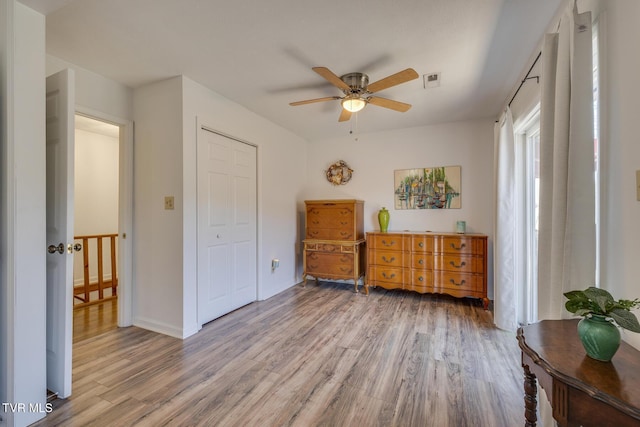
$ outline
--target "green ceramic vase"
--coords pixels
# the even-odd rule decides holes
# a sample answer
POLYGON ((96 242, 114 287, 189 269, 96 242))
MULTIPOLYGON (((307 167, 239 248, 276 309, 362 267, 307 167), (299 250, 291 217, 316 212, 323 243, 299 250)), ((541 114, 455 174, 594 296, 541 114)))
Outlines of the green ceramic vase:
POLYGON ((620 344, 621 336, 619 331, 616 325, 606 319, 605 316, 593 314, 590 318, 584 317, 578 324, 578 334, 585 349, 588 356, 594 359, 605 362, 609 362, 616 352, 620 344))
POLYGON ((389 211, 384 207, 382 207, 378 213, 378 219, 380 227, 381 232, 387 232, 388 230, 389 221, 390 217, 389 211))

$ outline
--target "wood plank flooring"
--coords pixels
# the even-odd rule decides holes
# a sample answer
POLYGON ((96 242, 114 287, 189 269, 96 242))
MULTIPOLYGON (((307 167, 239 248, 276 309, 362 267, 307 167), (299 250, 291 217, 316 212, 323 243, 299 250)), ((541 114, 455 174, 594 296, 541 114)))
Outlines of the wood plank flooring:
POLYGON ((117 329, 117 299, 113 299, 90 305, 79 307, 74 307, 73 318, 73 342, 76 343, 114 329, 117 329))
POLYGON ((518 347, 514 334, 493 328, 491 314, 474 301, 408 292, 372 289, 369 296, 353 293, 349 285, 322 282, 318 285, 296 286, 266 301, 253 303, 208 324, 197 334, 183 341, 134 327, 111 330, 99 336, 79 341, 74 345, 72 398, 54 402, 54 411, 35 426, 360 426, 515 426, 523 424, 522 374, 518 347))

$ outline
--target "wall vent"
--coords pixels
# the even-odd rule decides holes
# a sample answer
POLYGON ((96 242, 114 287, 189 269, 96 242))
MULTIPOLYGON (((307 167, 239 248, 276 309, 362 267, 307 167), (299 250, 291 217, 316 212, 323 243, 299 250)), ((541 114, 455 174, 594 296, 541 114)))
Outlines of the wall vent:
POLYGON ((425 89, 432 88, 440 86, 441 78, 441 74, 442 73, 438 72, 436 73, 432 73, 424 74, 423 77, 423 84, 425 89))

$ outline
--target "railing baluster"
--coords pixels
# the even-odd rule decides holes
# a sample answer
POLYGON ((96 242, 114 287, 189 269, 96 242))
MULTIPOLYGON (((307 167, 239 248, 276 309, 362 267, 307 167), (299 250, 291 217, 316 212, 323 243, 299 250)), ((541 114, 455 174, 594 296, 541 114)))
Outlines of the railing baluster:
POLYGON ((105 234, 103 235, 97 235, 75 236, 74 239, 82 241, 83 249, 82 260, 83 258, 83 285, 77 292, 74 288, 74 297, 84 302, 74 305, 78 307, 84 306, 105 300, 117 298, 117 288, 118 284, 117 271, 117 267, 116 246, 118 234, 105 234), (91 283, 90 270, 90 252, 89 243, 95 238, 97 245, 97 283, 91 283), (104 263, 103 259, 104 249, 103 245, 106 238, 110 240, 110 253, 111 283, 105 280, 104 273, 104 263), (111 296, 105 298, 103 290, 107 287, 111 287, 111 296), (91 292, 98 291, 98 299, 91 302, 91 292), (84 300, 79 296, 84 294, 84 300))
POLYGON ((116 257, 116 235, 112 235, 110 239, 111 261, 111 276, 112 292, 112 296, 117 296, 117 290, 118 280, 117 276, 116 257))
POLYGON ((104 299, 103 284, 104 286, 103 275, 103 248, 102 237, 97 237, 97 249, 98 255, 97 259, 98 265, 98 291, 100 300, 104 299))
POLYGON ((84 290, 85 298, 84 302, 87 303, 90 301, 90 287, 89 264, 89 241, 88 237, 83 237, 82 242, 83 240, 83 260, 84 290))

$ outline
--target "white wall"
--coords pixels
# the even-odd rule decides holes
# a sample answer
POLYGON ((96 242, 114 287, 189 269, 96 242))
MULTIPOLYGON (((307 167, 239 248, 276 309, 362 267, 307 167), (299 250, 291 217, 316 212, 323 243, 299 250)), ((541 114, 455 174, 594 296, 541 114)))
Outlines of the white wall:
MULTIPOLYGON (((640 169, 640 145, 638 141, 638 115, 640 111, 640 87, 637 80, 640 67, 640 54, 636 45, 640 39, 640 28, 637 24, 637 18, 640 14, 640 3, 636 0, 601 1, 604 8, 604 25, 601 35, 604 39, 604 74, 602 112, 603 125, 602 146, 602 215, 601 286, 612 292, 614 297, 629 299, 640 298, 640 288, 638 284, 640 273, 640 202, 636 200, 635 172, 640 169)), ((640 350, 640 334, 625 332, 623 338, 640 350)))
MULTIPOLYGON (((185 99, 184 122, 185 145, 184 150, 185 165, 195 165, 196 141, 196 116, 201 124, 257 146, 258 152, 258 281, 259 286, 258 299, 264 300, 294 285, 301 278, 301 271, 296 270, 298 252, 297 205, 306 183, 307 142, 301 138, 191 80, 184 78, 185 99), (271 258, 280 258, 280 268, 271 272, 271 258)), ((189 265, 189 271, 195 275, 194 254, 196 242, 195 197, 196 167, 184 168, 185 207, 185 266, 189 265)), ((185 284, 193 283, 195 276, 185 276, 185 284)))
POLYGON ((197 121, 213 129, 256 145, 258 149, 258 230, 258 271, 259 299, 265 299, 297 283, 296 260, 297 251, 296 202, 305 182, 306 142, 300 138, 187 78, 181 76, 135 89, 134 107, 136 126, 135 173, 136 287, 136 324, 178 337, 185 337, 197 332, 197 289, 196 250, 197 244, 196 153, 197 121), (175 196, 175 211, 164 211, 163 198, 167 195, 175 196), (272 273, 270 267, 272 257, 281 258, 281 268, 272 273), (290 180, 282 182, 283 171, 290 175, 290 180))
MULTIPOLYGON (((377 220, 377 211, 384 206, 391 212, 389 230, 445 231, 450 232, 455 231, 456 220, 466 220, 468 232, 483 233, 489 235, 491 250, 493 231, 493 120, 452 123, 351 136, 310 143, 308 154, 308 184, 300 200, 353 198, 364 200, 364 225, 366 231, 380 229, 377 220), (394 210, 394 170, 459 165, 462 173, 461 209, 435 210, 394 210), (347 185, 335 186, 326 181, 325 172, 329 166, 339 160, 344 160, 354 170, 352 180, 347 185)), ((492 255, 489 259, 489 293, 492 297, 492 255)), ((303 211, 304 207, 301 203, 298 210, 303 211)))
POLYGON ((134 218, 133 227, 135 231, 134 250, 134 324, 152 330, 183 338, 184 332, 182 303, 183 297, 183 258, 181 249, 183 245, 182 134, 182 83, 178 77, 137 88, 134 93, 135 140, 134 153, 134 218), (164 196, 175 197, 175 210, 164 210, 164 196))
POLYGON ((75 81, 76 105, 94 110, 117 118, 131 120, 133 119, 133 90, 128 87, 90 71, 56 57, 50 55, 46 55, 46 74, 47 76, 68 68, 74 69, 75 73, 75 81))
MULTIPOLYGON (((0 269, 1 273, 0 310, 2 316, 0 333, 1 363, 0 402, 7 402, 44 405, 46 394, 46 335, 45 212, 45 66, 44 62, 45 42, 45 21, 44 16, 12 0, 0 0, 0 54, 2 63, 0 69, 2 85, 0 96, 2 100, 1 116, 2 154, 0 168, 2 172, 1 209, 1 224, 0 269)), ((32 411, 5 413, 0 409, 2 425, 25 426, 41 418, 46 414, 32 411)))
MULTIPOLYGON (((74 183, 75 189, 74 212, 74 235, 118 234, 118 220, 119 184, 118 180, 119 164, 119 139, 114 137, 78 129, 75 129, 75 154, 74 183)), ((98 281, 96 239, 91 239, 89 251, 90 257, 90 282, 94 283, 98 281)), ((74 284, 83 284, 83 252, 88 249, 83 247, 83 251, 74 253, 74 284)), ((110 248, 110 240, 104 240, 103 251, 104 278, 109 279, 111 275, 110 248)))

